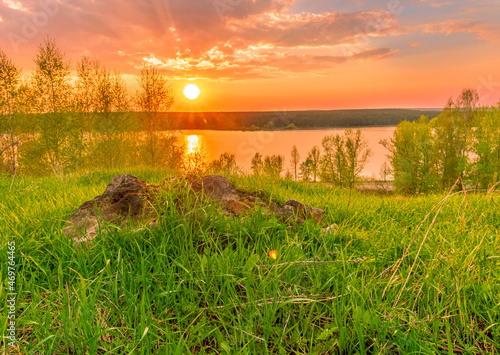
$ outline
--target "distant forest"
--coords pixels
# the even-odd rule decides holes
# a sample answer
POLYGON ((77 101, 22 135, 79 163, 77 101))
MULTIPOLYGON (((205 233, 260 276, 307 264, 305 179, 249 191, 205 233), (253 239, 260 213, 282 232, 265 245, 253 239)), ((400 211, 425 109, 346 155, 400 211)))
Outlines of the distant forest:
POLYGON ((423 115, 432 119, 440 114, 440 110, 427 111, 407 109, 355 109, 349 110, 308 111, 242 112, 175 112, 165 113, 178 129, 203 129, 226 130, 243 130, 304 129, 339 127, 389 126, 395 126, 404 120, 411 121, 416 121, 423 115))

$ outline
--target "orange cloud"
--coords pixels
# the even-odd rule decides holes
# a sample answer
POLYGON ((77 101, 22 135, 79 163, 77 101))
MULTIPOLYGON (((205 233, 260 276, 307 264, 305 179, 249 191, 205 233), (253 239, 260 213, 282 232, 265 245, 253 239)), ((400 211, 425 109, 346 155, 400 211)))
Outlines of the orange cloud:
MULTIPOLYGON (((125 7, 122 0, 97 0, 93 1, 73 0, 64 4, 54 1, 56 9, 49 14, 37 0, 9 0, 0 4, 0 15, 8 21, 1 22, 3 30, 20 38, 14 49, 20 52, 29 47, 32 55, 46 34, 65 34, 56 38, 59 46, 75 61, 83 53, 100 58, 104 63, 127 73, 134 72, 145 62, 164 66, 174 75, 182 77, 200 75, 213 78, 271 77, 280 73, 306 71, 321 71, 334 65, 357 60, 377 60, 391 55, 395 52, 385 46, 373 49, 372 39, 398 34, 400 30, 396 17, 388 11, 369 11, 312 13, 308 12, 290 13, 294 0, 240 0, 236 1, 206 0, 189 1, 181 0, 134 2, 128 1, 125 7), (21 4, 31 14, 42 13, 47 19, 43 26, 33 25, 33 33, 25 37, 26 23, 34 21, 20 9, 21 4)), ((9 39, 4 36, 0 40, 0 47, 9 48, 9 39)), ((20 65, 31 65, 31 59, 20 65)))
POLYGON ((463 20, 449 20, 437 23, 426 24, 421 26, 420 27, 424 33, 435 34, 441 34, 448 35, 458 33, 463 33, 476 34, 479 39, 498 41, 500 40, 500 26, 496 25, 489 25, 477 20, 461 19, 463 20))
POLYGON ((218 78, 232 79, 265 78, 277 77, 287 73, 323 72, 332 68, 332 66, 352 61, 371 61, 383 59, 391 56, 399 51, 388 48, 371 48, 347 55, 335 55, 291 54, 284 52, 268 51, 269 47, 254 48, 234 51, 231 55, 222 56, 216 48, 198 58, 180 57, 173 59, 166 58, 162 60, 156 57, 144 58, 146 62, 158 65, 165 69, 168 74, 179 77, 218 78))

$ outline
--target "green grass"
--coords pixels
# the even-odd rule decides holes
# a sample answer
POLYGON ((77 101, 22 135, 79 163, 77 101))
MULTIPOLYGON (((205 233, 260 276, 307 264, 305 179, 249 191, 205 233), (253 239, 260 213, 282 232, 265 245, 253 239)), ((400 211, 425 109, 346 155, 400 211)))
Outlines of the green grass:
MULTIPOLYGON (((500 196, 494 198, 479 194, 460 194, 449 197, 433 223, 439 203, 445 196, 389 197, 369 196, 323 186, 243 177, 230 179, 240 188, 254 191, 263 190, 281 202, 293 198, 326 211, 322 226, 311 223, 289 227, 257 211, 242 221, 223 216, 217 206, 190 202, 186 213, 179 214, 172 202, 175 193, 166 191, 161 198, 157 228, 123 229, 100 235, 89 245, 77 245, 60 233, 65 219, 82 203, 102 193, 115 171, 63 177, 37 178, 18 177, 12 185, 9 178, 0 178, 0 268, 2 272, 0 329, 4 335, 8 326, 4 305, 7 292, 7 241, 16 240, 17 283, 17 333, 19 350, 11 353, 32 354, 185 354, 193 353, 250 354, 430 354, 439 353, 494 354, 500 352, 500 196), (321 228, 334 223, 338 224, 338 232, 324 235, 321 228), (266 256, 271 249, 279 250, 277 261, 266 256)), ((159 171, 128 171, 151 183, 159 183, 169 174, 159 171)), ((4 340, 1 351, 8 350, 4 340)))

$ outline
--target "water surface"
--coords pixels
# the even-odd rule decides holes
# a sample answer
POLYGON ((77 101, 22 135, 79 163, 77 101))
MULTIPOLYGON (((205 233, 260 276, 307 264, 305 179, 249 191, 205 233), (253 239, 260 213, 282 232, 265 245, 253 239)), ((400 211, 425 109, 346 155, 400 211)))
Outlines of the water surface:
MULTIPOLYGON (((251 160, 257 151, 264 156, 275 154, 284 155, 286 160, 285 170, 292 169, 290 161, 292 146, 296 145, 299 153, 301 162, 305 160, 312 147, 316 145, 322 149, 321 142, 326 135, 343 134, 344 128, 336 128, 332 129, 277 131, 233 131, 199 130, 182 131, 185 144, 189 147, 197 144, 206 150, 211 160, 217 158, 223 153, 228 152, 235 154, 237 165, 246 171, 250 171, 251 160)), ((386 161, 387 150, 379 143, 381 139, 391 138, 396 127, 363 127, 363 136, 368 140, 369 148, 374 152, 362 174, 369 177, 379 177, 382 164, 386 161)))

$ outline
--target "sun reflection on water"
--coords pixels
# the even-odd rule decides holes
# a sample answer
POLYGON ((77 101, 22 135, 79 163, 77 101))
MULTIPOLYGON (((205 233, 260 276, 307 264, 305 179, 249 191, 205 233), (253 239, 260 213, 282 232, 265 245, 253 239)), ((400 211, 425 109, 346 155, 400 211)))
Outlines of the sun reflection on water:
POLYGON ((208 167, 208 155, 206 151, 204 146, 203 137, 196 135, 189 135, 185 137, 186 143, 181 165, 181 170, 183 170, 185 174, 191 175, 200 174, 205 171, 208 167))
POLYGON ((196 152, 199 148, 199 137, 196 135, 190 135, 186 137, 187 141, 187 152, 188 154, 192 154, 196 152))

